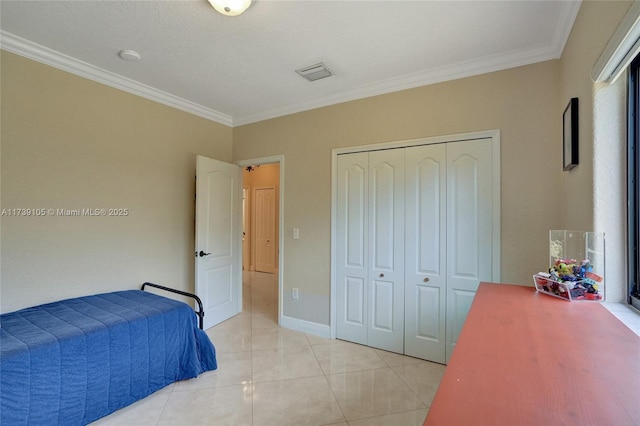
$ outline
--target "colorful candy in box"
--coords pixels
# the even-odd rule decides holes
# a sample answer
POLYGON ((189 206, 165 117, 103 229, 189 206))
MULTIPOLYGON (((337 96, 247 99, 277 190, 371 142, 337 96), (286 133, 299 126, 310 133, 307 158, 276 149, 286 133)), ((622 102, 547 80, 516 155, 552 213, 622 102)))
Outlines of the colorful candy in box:
POLYGON ((602 295, 599 291, 598 284, 602 282, 603 278, 599 275, 593 272, 593 267, 588 259, 578 262, 573 259, 566 259, 562 260, 557 260, 548 272, 541 272, 533 276, 534 281, 537 291, 567 300, 602 300, 602 295))

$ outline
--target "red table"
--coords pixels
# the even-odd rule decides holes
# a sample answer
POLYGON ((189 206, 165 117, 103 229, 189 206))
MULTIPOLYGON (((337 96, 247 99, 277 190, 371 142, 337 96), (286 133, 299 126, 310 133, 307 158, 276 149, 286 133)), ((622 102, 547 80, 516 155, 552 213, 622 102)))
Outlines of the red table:
POLYGON ((481 283, 454 351, 423 425, 536 425, 608 425, 623 426, 640 425, 640 338, 597 302, 583 301, 570 302, 536 292, 534 288, 503 284, 481 283))

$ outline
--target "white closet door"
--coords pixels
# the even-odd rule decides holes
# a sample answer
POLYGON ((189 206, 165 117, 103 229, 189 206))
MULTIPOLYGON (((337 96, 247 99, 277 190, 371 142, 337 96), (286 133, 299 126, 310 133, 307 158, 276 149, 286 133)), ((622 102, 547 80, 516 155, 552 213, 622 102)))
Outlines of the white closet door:
POLYGON ((369 321, 368 334, 368 345, 374 347, 403 354, 404 326, 404 201, 404 153, 402 149, 375 151, 369 153, 369 256, 370 262, 368 270, 369 283, 368 294, 369 321))
POLYGON ((480 281, 492 280, 493 234, 493 140, 488 138, 475 140, 339 155, 338 160, 336 223, 336 286, 337 338, 438 362, 446 363, 450 357, 480 281))
POLYGON ((362 344, 367 344, 368 313, 367 308, 367 270, 369 261, 368 234, 368 212, 367 208, 368 186, 368 153, 345 154, 338 157, 338 179, 336 217, 336 234, 338 238, 336 244, 336 289, 337 293, 336 302, 336 332, 338 338, 362 344))
POLYGON ((447 319, 447 362, 452 353, 480 281, 492 281, 492 225, 493 221, 492 144, 491 139, 484 139, 451 143, 447 144, 447 319))
POLYGON ((406 217, 405 290, 405 354, 442 363, 446 361, 446 336, 445 332, 446 308, 446 146, 442 144, 406 148, 406 217))

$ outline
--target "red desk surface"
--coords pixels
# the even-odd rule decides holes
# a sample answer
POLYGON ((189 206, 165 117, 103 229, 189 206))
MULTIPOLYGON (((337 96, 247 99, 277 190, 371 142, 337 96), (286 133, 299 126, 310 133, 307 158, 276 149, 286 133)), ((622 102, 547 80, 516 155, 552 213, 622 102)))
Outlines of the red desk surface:
POLYGON ((597 302, 581 301, 570 302, 536 292, 534 288, 503 284, 481 283, 424 425, 468 425, 606 425, 625 426, 640 425, 640 338, 597 302))

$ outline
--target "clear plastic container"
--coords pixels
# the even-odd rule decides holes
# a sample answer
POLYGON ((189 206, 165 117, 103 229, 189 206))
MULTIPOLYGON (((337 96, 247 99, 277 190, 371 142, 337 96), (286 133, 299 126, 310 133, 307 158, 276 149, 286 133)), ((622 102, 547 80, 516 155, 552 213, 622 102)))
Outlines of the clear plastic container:
POLYGON ((578 300, 589 300, 600 301, 604 298, 599 291, 595 292, 590 292, 589 290, 591 286, 586 284, 584 280, 574 281, 561 281, 554 279, 546 274, 539 273, 533 276, 535 286, 537 291, 543 293, 563 299, 571 301, 578 300))
POLYGON ((568 230, 550 230, 549 235, 549 273, 534 274, 534 282, 539 291, 569 300, 604 300, 605 276, 605 240, 604 233, 589 232, 568 230))

